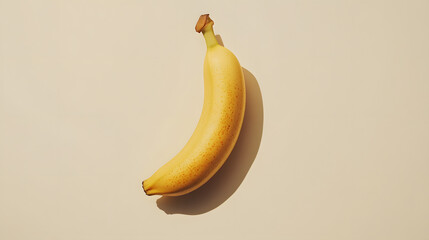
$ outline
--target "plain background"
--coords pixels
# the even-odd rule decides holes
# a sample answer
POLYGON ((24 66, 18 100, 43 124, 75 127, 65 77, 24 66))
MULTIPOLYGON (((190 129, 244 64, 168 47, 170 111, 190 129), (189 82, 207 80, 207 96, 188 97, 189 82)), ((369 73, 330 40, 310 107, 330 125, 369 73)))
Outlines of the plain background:
POLYGON ((0 0, 0 239, 263 239, 429 239, 429 1, 189 1, 12 1, 0 0), (242 134, 230 159, 218 175, 198 192, 176 199, 145 196, 140 183, 180 150, 192 133, 201 112, 203 97, 203 62, 205 46, 202 36, 193 30, 199 14, 210 13, 215 23, 215 33, 219 34, 226 47, 235 53, 245 70, 249 98, 242 134))

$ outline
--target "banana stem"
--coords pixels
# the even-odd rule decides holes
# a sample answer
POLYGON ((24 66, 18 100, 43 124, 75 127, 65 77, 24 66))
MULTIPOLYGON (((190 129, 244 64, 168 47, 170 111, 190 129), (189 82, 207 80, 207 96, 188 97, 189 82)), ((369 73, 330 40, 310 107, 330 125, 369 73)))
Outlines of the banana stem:
POLYGON ((219 44, 215 36, 213 29, 213 25, 211 23, 210 25, 203 29, 202 32, 205 39, 205 41, 208 49, 209 48, 215 46, 219 44))
POLYGON ((205 15, 201 15, 194 29, 198 32, 202 32, 208 49, 219 44, 217 40, 213 31, 213 27, 214 23, 212 19, 210 19, 209 14, 203 14, 205 15))

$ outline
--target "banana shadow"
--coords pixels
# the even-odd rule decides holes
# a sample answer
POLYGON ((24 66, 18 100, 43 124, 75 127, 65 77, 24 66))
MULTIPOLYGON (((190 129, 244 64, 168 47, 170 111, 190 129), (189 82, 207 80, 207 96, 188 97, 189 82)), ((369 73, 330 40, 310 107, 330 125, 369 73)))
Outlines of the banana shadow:
POLYGON ((198 189, 188 194, 182 196, 172 197, 163 196, 157 200, 157 206, 167 214, 173 214, 196 215, 203 214, 216 208, 225 202, 239 187, 245 178, 257 155, 260 145, 262 137, 264 117, 263 104, 261 91, 258 83, 254 75, 244 68, 243 69, 246 87, 246 106, 244 119, 241 131, 235 147, 226 162, 221 168, 208 182, 198 189))

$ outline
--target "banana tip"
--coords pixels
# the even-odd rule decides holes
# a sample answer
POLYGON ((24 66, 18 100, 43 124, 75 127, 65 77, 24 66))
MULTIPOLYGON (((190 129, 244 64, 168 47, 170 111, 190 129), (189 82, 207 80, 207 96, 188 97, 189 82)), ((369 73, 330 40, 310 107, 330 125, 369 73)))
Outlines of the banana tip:
POLYGON ((144 187, 144 181, 142 181, 142 187, 145 193, 145 194, 149 196, 148 193, 147 193, 145 188, 144 187))

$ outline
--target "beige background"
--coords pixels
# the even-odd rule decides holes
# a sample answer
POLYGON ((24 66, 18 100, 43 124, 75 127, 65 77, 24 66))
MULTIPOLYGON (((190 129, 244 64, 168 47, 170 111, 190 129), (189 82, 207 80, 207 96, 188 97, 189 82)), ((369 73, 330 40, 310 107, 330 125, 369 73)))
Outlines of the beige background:
POLYGON ((12 1, 0 0, 0 239, 263 239, 402 239, 429 239, 429 1, 423 1, 215 1, 12 1), (199 118, 203 99, 202 67, 205 50, 203 38, 192 29, 201 13, 210 13, 215 22, 215 32, 220 35, 226 47, 234 52, 245 69, 249 97, 244 127, 236 148, 220 173, 202 189, 190 195, 176 199, 145 196, 140 183, 178 152, 190 136, 199 118))

